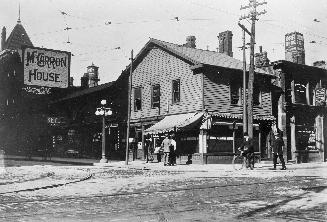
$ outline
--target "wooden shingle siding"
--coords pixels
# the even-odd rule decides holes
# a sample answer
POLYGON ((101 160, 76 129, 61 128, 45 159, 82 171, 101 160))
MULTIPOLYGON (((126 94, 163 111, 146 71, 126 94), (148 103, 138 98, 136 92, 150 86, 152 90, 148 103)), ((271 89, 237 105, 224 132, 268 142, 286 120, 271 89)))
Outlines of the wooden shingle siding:
MULTIPOLYGON (((225 71, 220 72, 216 71, 216 72, 205 73, 203 78, 204 82, 203 84, 204 90, 204 107, 210 111, 216 111, 224 113, 238 114, 242 114, 243 110, 243 104, 237 105, 232 105, 230 95, 230 79, 231 75, 236 75, 232 70, 231 72, 225 71)), ((261 86, 262 94, 262 102, 260 107, 253 107, 253 114, 264 114, 271 115, 271 95, 268 87, 261 86)), ((242 78, 240 74, 237 75, 242 78)))
POLYGON ((131 96, 132 105, 131 108, 131 120, 135 120, 143 118, 155 117, 161 115, 169 115, 189 112, 193 112, 202 110, 202 100, 201 75, 194 75, 193 72, 190 68, 190 64, 178 58, 159 48, 152 48, 138 65, 133 72, 132 86, 133 90, 131 96), (151 108, 151 95, 152 86, 159 83, 160 87, 160 110, 157 108, 151 108), (180 79, 180 102, 172 105, 172 80, 176 79, 180 79), (134 88, 138 87, 142 87, 142 110, 134 112, 134 88))

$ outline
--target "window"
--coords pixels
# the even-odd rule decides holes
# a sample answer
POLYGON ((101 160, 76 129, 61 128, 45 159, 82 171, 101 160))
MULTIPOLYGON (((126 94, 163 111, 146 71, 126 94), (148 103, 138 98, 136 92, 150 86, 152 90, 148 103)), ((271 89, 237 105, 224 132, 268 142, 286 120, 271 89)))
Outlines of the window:
POLYGON ((180 79, 176 79, 178 80, 173 80, 172 83, 172 101, 173 103, 177 103, 180 102, 180 79))
POLYGON ((141 92, 141 88, 135 88, 134 91, 134 110, 137 111, 142 109, 142 104, 141 95, 142 97, 141 92))
POLYGON ((261 96, 261 92, 260 88, 258 84, 254 84, 253 89, 253 105, 256 106, 261 106, 262 99, 261 96))
POLYGON ((305 104, 307 103, 306 98, 306 84, 302 82, 296 82, 294 85, 295 99, 295 103, 300 103, 305 104))
POLYGON ((155 85, 153 86, 152 87, 152 108, 160 108, 160 85, 155 85))
POLYGON ((235 79, 230 82, 230 94, 231 104, 237 105, 241 105, 242 103, 242 98, 241 100, 242 92, 242 84, 240 80, 235 79))

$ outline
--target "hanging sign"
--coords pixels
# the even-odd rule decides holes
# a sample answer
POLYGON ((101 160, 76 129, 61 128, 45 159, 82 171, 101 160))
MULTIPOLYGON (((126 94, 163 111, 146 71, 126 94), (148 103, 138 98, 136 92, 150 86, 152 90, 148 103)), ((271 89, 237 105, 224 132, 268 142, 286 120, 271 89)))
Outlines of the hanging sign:
POLYGON ((69 52, 47 49, 43 48, 29 47, 24 47, 23 50, 24 81, 24 85, 28 85, 48 87, 67 88, 69 84, 70 70, 70 63, 71 55, 69 52))
POLYGON ((316 88, 315 97, 315 103, 317 106, 321 106, 326 104, 326 89, 324 88, 318 88, 317 90, 316 88))

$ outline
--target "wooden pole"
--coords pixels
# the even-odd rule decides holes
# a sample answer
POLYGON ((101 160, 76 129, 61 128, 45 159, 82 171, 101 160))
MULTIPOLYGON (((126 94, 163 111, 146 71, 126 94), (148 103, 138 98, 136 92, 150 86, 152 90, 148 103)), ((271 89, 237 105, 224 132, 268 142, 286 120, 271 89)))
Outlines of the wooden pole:
POLYGON ((245 48, 246 50, 245 37, 245 30, 243 29, 243 47, 243 133, 247 133, 248 129, 247 128, 248 121, 247 120, 247 99, 246 95, 247 91, 246 77, 246 53, 245 48))
POLYGON ((131 52, 131 58, 130 72, 129 79, 128 96, 128 112, 127 125, 126 140, 126 144, 125 161, 125 165, 128 165, 129 151, 129 139, 130 125, 131 107, 131 97, 132 85, 132 81, 133 63, 133 49, 131 52))

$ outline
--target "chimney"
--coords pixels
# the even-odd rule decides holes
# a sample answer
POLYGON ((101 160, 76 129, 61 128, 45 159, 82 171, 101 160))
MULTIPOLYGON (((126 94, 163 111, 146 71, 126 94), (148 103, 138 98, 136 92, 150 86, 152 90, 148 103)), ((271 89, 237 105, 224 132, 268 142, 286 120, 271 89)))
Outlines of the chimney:
POLYGON ((69 82, 69 87, 73 87, 74 85, 73 86, 74 78, 72 77, 70 77, 69 82))
POLYGON ((267 57, 267 53, 266 51, 262 51, 262 46, 259 46, 259 53, 255 53, 255 66, 257 67, 268 66, 270 62, 270 61, 267 57))
POLYGON ((183 45, 190 48, 196 48, 196 37, 194 36, 187 36, 186 39, 186 44, 183 45))
POLYGON ((89 87, 88 83, 89 81, 89 77, 88 77, 86 72, 82 78, 81 76, 81 88, 83 88, 84 89, 89 87))
POLYGON ((233 57, 232 46, 232 37, 233 35, 231 31, 228 30, 220 33, 219 34, 218 38, 219 42, 219 53, 223 53, 231 57, 233 57))
POLYGON ((2 28, 1 39, 1 50, 0 51, 1 51, 5 49, 6 37, 6 28, 4 27, 2 28))
POLYGON ((299 64, 305 64, 305 56, 304 41, 303 34, 302 34, 298 32, 293 32, 285 35, 285 60, 288 61, 299 64))

